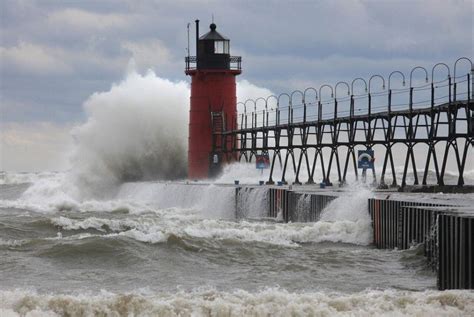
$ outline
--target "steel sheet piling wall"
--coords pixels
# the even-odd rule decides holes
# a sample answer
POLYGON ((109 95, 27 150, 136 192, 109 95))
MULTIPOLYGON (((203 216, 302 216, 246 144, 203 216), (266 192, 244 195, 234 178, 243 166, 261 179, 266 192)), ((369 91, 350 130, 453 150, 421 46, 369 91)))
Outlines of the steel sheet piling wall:
POLYGON ((312 222, 319 221, 322 211, 329 203, 331 201, 337 197, 333 196, 310 193, 299 193, 284 189, 275 189, 270 189, 270 193, 274 192, 274 195, 270 194, 270 206, 274 206, 276 207, 271 207, 268 216, 271 217, 277 217, 279 212, 283 216, 282 220, 286 222, 312 222))
MULTIPOLYGON (((437 271, 437 285, 440 290, 449 289, 474 289, 474 214, 456 213, 449 211, 453 206, 424 202, 369 198, 368 203, 368 211, 371 217, 373 226, 373 243, 377 248, 400 249, 407 249, 414 245, 422 243, 424 247, 424 253, 431 268, 437 271)), ((268 202, 267 216, 285 222, 314 222, 320 219, 321 213, 328 204, 337 197, 335 193, 320 193, 298 192, 283 188, 275 188, 269 187, 267 196, 268 202)), ((236 188, 236 215, 245 216, 242 195, 248 195, 253 188, 236 188)))
POLYGON ((370 198, 369 201, 369 213, 372 220, 374 233, 373 240, 376 247, 381 248, 390 248, 407 249, 415 244, 424 243, 428 234, 430 233, 432 223, 431 214, 433 211, 425 210, 419 207, 425 206, 428 207, 439 206, 438 204, 391 200, 370 198))
POLYGON ((437 240, 439 248, 438 275, 438 287, 440 290, 451 289, 474 289, 474 215, 450 213, 441 213, 438 217, 438 238, 437 240))
MULTIPOLYGON (((312 222, 319 221, 322 211, 336 196, 314 193, 302 193, 296 192, 283 188, 268 188, 268 205, 267 216, 279 220, 286 222, 312 222)), ((239 205, 239 199, 236 199, 236 212, 239 214, 244 214, 239 210, 243 207, 239 205)), ((242 190, 244 189, 240 188, 235 190, 238 196, 242 190)))
POLYGON ((407 249, 414 245, 424 243, 424 253, 428 260, 428 265, 438 273, 437 285, 439 289, 474 289, 474 214, 452 213, 445 210, 456 207, 438 204, 412 201, 400 201, 374 198, 369 200, 369 211, 373 225, 374 245, 378 248, 390 248, 407 249), (444 211, 441 207, 447 207, 444 211))
POLYGON ((270 206, 268 214, 268 217, 280 219, 288 223, 288 198, 290 191, 283 189, 269 188, 270 198, 270 206))

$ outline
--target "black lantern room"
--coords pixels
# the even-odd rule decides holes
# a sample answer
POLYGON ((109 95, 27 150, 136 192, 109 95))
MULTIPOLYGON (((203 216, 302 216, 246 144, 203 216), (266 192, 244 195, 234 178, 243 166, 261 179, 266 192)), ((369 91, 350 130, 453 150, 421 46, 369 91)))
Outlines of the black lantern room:
POLYGON ((197 69, 230 69, 230 40, 222 35, 216 31, 216 24, 212 23, 210 26, 210 31, 204 35, 200 37, 197 43, 197 69))

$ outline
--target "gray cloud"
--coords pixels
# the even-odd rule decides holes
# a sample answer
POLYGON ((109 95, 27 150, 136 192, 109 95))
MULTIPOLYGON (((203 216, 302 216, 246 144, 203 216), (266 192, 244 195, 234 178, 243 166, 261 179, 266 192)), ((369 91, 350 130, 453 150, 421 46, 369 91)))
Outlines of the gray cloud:
MULTIPOLYGON (((202 19, 201 32, 205 31, 213 13, 219 30, 231 38, 231 53, 242 55, 244 71, 240 78, 277 92, 334 82, 377 73, 386 74, 395 69, 406 71, 418 64, 429 66, 439 61, 453 62, 459 56, 473 57, 473 37, 472 2, 468 0, 384 1, 131 1, 107 1, 2 1, 1 6, 1 68, 2 120, 10 122, 40 121, 73 122, 83 119, 82 102, 94 92, 104 90, 122 77, 129 61, 133 57, 139 70, 154 69, 160 76, 176 80, 184 79, 183 62, 187 40, 186 24, 197 18, 202 19)), ((192 51, 195 30, 191 29, 192 51)))

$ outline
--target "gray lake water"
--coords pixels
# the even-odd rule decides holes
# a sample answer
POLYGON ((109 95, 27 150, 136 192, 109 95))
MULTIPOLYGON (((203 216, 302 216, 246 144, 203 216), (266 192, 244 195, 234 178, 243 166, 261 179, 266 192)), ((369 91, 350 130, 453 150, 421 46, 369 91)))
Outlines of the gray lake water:
MULTIPOLYGON (((18 181, 10 181, 0 186, 0 316, 28 315, 35 316, 75 315, 212 316, 362 315, 468 315, 474 312, 474 294, 470 291, 456 291, 440 292, 436 290, 436 275, 427 267, 420 246, 408 250, 378 250, 371 246, 370 220, 363 206, 370 192, 356 193, 328 210, 319 223, 280 223, 234 219, 234 189, 230 187, 145 182, 123 184, 110 198, 98 200, 81 200, 68 195, 60 173, 18 181)), ((259 197, 253 197, 252 211, 257 218, 262 208, 259 197)))

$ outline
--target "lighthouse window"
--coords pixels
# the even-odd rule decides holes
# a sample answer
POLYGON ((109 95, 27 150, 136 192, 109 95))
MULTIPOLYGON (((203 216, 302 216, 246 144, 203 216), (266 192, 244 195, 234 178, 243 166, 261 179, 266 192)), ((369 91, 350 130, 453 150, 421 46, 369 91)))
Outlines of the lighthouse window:
POLYGON ((217 54, 229 54, 229 42, 227 41, 215 41, 214 53, 217 54))
POLYGON ((223 46, 223 41, 215 41, 215 48, 214 53, 219 54, 223 54, 224 47, 223 46))

